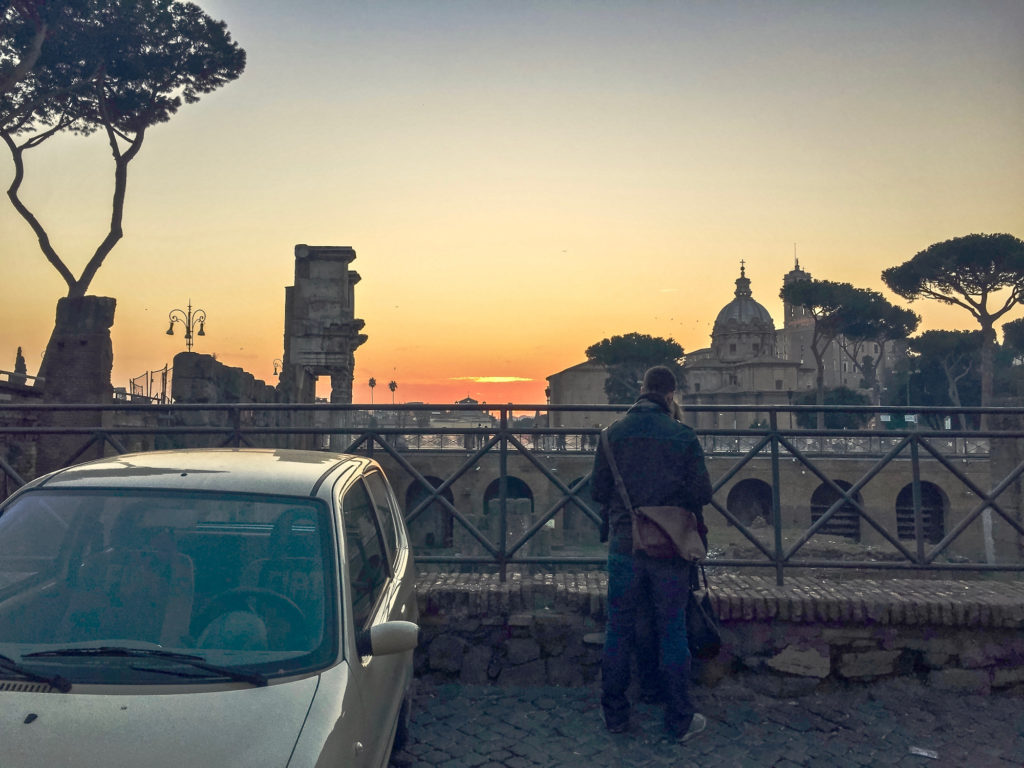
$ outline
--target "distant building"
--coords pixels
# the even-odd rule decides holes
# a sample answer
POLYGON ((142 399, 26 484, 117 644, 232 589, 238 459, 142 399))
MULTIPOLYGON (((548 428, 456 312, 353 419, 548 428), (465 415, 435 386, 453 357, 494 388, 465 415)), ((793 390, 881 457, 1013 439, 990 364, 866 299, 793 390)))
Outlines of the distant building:
MULTIPOLYGON (((594 360, 589 360, 548 376, 548 404, 553 405, 607 405, 609 401, 604 388, 607 372, 606 366, 594 360)), ((604 426, 616 417, 614 413, 597 411, 551 411, 549 415, 549 426, 556 428, 594 428, 604 426)))
MULTIPOLYGON (((699 428, 745 428, 767 419, 767 412, 756 406, 784 406, 792 403, 796 395, 815 389, 816 367, 811 347, 815 320, 806 309, 785 302, 783 327, 778 330, 768 310, 754 299, 742 260, 733 299, 720 310, 713 325, 710 346, 687 353, 684 365, 686 389, 676 396, 682 405, 753 405, 749 413, 703 412, 686 421, 699 428)), ((549 376, 549 403, 553 405, 608 404, 604 384, 607 374, 606 367, 592 359, 549 376)), ((824 377, 826 389, 841 386, 863 391, 862 376, 844 349, 845 339, 840 337, 826 348, 824 356, 824 377)), ((597 426, 612 420, 609 412, 567 412, 550 414, 550 426, 570 428, 597 426)), ((889 344, 876 372, 883 383, 904 352, 903 345, 889 344)), ((783 285, 812 278, 796 261, 794 269, 783 276, 783 285)), ((866 344, 859 354, 879 358, 878 344, 866 344)), ((791 426, 788 418, 780 426, 791 426)))

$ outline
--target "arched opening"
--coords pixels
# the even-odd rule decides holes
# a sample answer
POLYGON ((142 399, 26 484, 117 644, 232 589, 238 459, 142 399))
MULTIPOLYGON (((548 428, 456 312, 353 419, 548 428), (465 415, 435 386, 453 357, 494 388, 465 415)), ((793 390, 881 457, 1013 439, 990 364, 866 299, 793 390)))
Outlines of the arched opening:
MULTIPOLYGON (((451 548, 453 544, 453 519, 451 511, 435 498, 409 525, 410 542, 414 548, 451 548)), ((432 494, 419 482, 415 482, 407 489, 405 509, 407 514, 412 512, 426 499, 432 494)), ((443 481, 437 477, 427 476, 423 478, 435 488, 442 485, 443 481)), ((450 488, 446 488, 440 495, 450 503, 454 502, 450 488)))
MULTIPOLYGON (((922 533, 925 541, 932 544, 938 543, 945 535, 944 522, 947 503, 942 489, 934 483, 923 481, 920 484, 922 524, 922 533)), ((909 484, 901 489, 896 500, 897 533, 899 539, 915 539, 915 516, 913 502, 913 485, 909 484)))
MULTIPOLYGON (((507 511, 526 512, 533 514, 533 493, 527 484, 522 480, 510 474, 507 478, 507 511)), ((486 487, 484 495, 484 509, 489 514, 498 512, 500 501, 500 478, 496 478, 486 487)))
POLYGON ((745 526, 750 527, 758 518, 766 524, 772 524, 772 513, 771 486, 762 480, 749 478, 735 484, 728 494, 727 501, 727 509, 745 526))
MULTIPOLYGON (((818 532, 850 538, 856 541, 860 541, 860 516, 856 506, 845 500, 842 505, 818 532)), ((823 483, 813 492, 811 500, 811 523, 815 523, 841 497, 832 487, 823 483)), ((833 480, 836 486, 846 491, 852 487, 850 483, 842 480, 833 480)), ((861 502, 860 494, 856 493, 852 496, 857 502, 861 502)))

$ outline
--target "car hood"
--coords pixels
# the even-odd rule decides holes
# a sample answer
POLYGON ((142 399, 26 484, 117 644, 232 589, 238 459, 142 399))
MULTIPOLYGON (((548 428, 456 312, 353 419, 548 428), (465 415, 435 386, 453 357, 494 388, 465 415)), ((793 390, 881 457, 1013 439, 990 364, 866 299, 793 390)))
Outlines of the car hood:
POLYGON ((267 687, 178 693, 111 694, 0 692, 0 764, 6 768, 45 768, 72 764, 80 768, 114 768, 143 765, 153 768, 208 765, 221 767, 286 766, 318 685, 317 675, 267 687))

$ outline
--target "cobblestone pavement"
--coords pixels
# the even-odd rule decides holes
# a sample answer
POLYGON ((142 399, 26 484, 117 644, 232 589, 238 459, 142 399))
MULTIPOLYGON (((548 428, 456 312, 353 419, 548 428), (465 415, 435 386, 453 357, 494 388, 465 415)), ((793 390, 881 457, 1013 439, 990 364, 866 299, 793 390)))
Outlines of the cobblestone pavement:
POLYGON ((679 766, 855 768, 861 766, 1004 768, 1024 766, 1024 696, 1005 694, 978 696, 934 690, 914 681, 896 680, 821 690, 796 698, 773 698, 754 691, 735 680, 726 680, 712 689, 696 688, 697 707, 709 718, 706 732, 683 746, 662 736, 660 710, 656 705, 635 705, 631 730, 622 735, 609 735, 603 727, 596 688, 512 687, 418 684, 409 745, 392 756, 395 768, 519 768, 567 766, 679 766))

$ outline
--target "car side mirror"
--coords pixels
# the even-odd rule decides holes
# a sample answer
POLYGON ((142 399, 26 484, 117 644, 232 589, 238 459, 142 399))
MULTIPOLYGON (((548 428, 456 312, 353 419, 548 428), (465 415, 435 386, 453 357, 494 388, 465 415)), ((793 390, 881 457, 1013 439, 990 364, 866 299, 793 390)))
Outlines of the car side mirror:
POLYGON ((416 648, 419 640, 419 626, 412 622, 397 620, 376 625, 367 630, 363 630, 358 633, 356 638, 357 650, 361 656, 378 655, 387 655, 405 652, 416 648))

